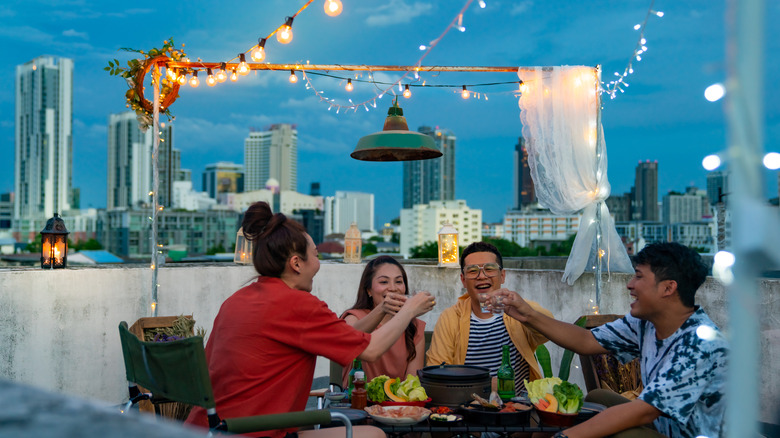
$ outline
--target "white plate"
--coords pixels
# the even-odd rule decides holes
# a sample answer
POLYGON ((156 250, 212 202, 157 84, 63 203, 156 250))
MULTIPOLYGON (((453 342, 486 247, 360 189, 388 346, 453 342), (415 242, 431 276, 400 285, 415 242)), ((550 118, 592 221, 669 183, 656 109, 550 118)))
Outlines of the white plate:
POLYGON ((375 405, 365 409, 374 420, 387 425, 409 425, 418 423, 427 419, 431 412, 427 409, 419 407, 401 406, 387 406, 383 407, 375 405), (376 408, 380 408, 385 411, 392 411, 406 409, 417 413, 413 416, 393 417, 385 416, 381 415, 381 411, 376 408))

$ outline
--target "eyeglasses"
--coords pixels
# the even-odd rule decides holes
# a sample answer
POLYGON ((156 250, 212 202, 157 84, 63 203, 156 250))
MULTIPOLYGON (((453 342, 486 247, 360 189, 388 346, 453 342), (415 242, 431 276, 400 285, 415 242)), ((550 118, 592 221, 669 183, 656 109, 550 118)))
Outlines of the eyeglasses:
POLYGON ((463 272, 464 277, 468 279, 475 279, 479 277, 480 271, 483 271, 486 277, 495 277, 499 275, 501 268, 499 264, 495 263, 486 263, 482 265, 469 265, 464 267, 463 272))

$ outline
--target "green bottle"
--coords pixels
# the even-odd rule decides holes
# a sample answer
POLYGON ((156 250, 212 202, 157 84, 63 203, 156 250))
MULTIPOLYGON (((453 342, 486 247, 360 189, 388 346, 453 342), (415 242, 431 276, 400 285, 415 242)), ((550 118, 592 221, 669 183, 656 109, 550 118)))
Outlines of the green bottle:
POLYGON ((498 386, 497 391, 499 396, 503 401, 507 401, 514 397, 515 397, 515 387, 514 370, 511 365, 510 360, 509 345, 504 345, 502 348, 502 362, 497 371, 498 386))
POLYGON ((352 392, 354 389, 354 376, 356 371, 363 371, 362 366, 360 359, 357 358, 353 360, 352 368, 349 373, 348 378, 346 391, 347 393, 347 397, 351 399, 352 392))

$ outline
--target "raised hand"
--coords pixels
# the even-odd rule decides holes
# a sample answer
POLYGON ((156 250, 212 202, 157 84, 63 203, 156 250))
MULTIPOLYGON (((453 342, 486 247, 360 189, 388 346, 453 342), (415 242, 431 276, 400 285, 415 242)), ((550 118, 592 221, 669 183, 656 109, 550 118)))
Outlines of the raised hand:
POLYGON ((390 292, 384 296, 381 306, 383 312, 389 314, 396 314, 402 307, 407 300, 408 296, 396 293, 390 292))
POLYGON ((425 291, 421 291, 409 298, 408 298, 403 306, 405 308, 410 308, 414 312, 415 316, 419 316, 428 312, 433 309, 435 303, 435 299, 429 292, 425 291))
POLYGON ((488 301, 494 301, 496 296, 501 296, 504 307, 504 311, 510 316, 522 322, 526 322, 529 314, 535 310, 516 292, 504 288, 494 291, 488 301))

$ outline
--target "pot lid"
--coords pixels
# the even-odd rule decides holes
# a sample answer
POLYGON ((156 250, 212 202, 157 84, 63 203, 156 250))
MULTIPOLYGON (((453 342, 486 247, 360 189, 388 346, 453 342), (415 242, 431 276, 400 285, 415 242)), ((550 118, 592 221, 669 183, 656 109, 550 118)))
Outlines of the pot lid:
POLYGON ((467 365, 446 365, 442 365, 425 367, 421 370, 422 374, 421 377, 432 380, 438 381, 451 382, 455 381, 459 382, 478 381, 485 379, 489 379, 489 370, 483 367, 467 365))

